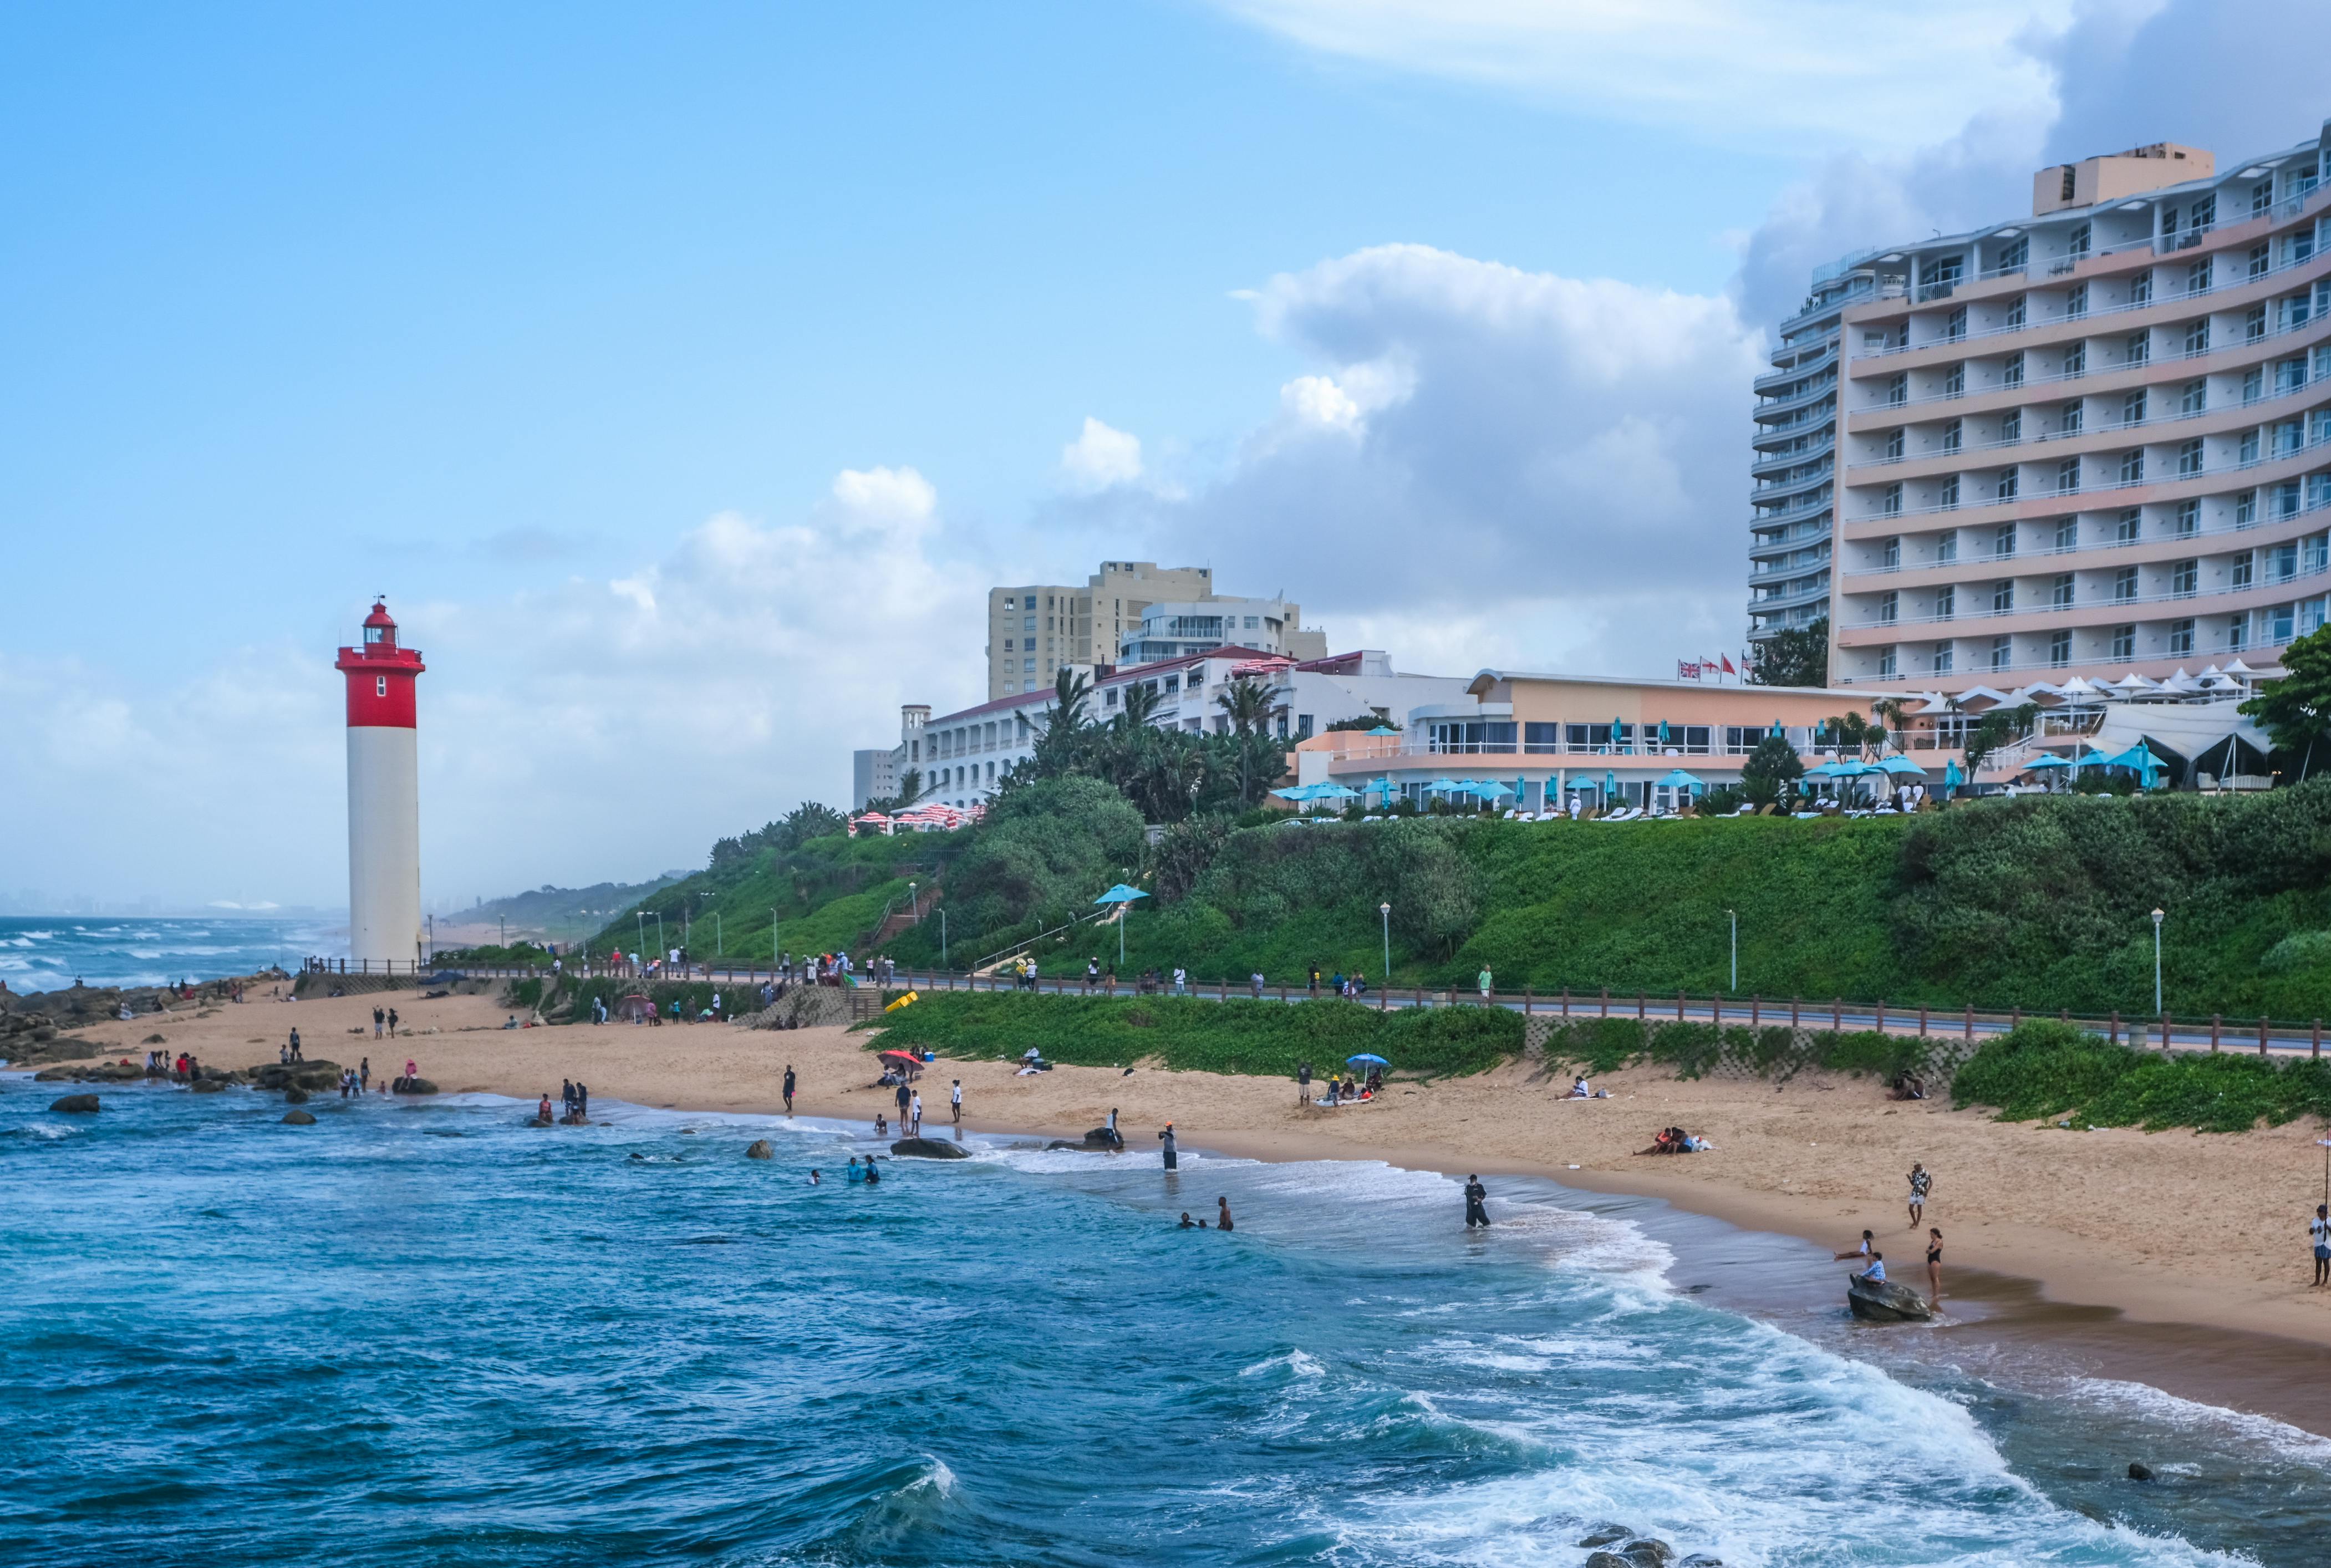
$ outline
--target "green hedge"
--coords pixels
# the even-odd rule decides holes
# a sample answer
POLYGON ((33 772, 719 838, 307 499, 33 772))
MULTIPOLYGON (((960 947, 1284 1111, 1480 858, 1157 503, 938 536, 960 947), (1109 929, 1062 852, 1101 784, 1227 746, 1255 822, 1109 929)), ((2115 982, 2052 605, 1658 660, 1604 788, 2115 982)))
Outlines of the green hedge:
POLYGON ((934 993, 886 1017, 878 1043, 975 1060, 1016 1059, 1034 1046, 1049 1060, 1070 1065, 1121 1067, 1153 1060, 1169 1068, 1291 1078, 1304 1060, 1322 1078, 1354 1054, 1371 1052, 1387 1059, 1394 1072, 1433 1077, 1487 1070, 1520 1052, 1524 1021, 1511 1011, 1470 1006, 1389 1011, 1334 1000, 1287 1003, 1162 997, 1110 999, 1006 993, 934 993))
POLYGON ((2243 1131, 2260 1124, 2280 1125, 2302 1116, 2331 1117, 2331 1065, 2313 1059, 2290 1060, 2233 1053, 2166 1055, 2120 1045, 2055 1021, 2033 1021, 1985 1043, 1960 1070, 1952 1088, 1955 1105, 1994 1107, 2003 1121, 2063 1117, 2082 1126, 2139 1126, 2150 1131, 2183 1126, 2207 1132, 2243 1131))
POLYGON ((1548 1060, 1602 1074, 1645 1062, 1671 1067, 1681 1079, 1701 1078, 1726 1063, 1764 1073, 1810 1067, 1885 1078, 1927 1069, 1931 1062, 1928 1043, 1917 1038, 1867 1031, 1805 1031, 1802 1054, 1795 1044, 1796 1031, 1785 1024, 1756 1027, 1684 1021, 1641 1021, 1632 1018, 1573 1019, 1553 1027, 1545 1048, 1548 1060))

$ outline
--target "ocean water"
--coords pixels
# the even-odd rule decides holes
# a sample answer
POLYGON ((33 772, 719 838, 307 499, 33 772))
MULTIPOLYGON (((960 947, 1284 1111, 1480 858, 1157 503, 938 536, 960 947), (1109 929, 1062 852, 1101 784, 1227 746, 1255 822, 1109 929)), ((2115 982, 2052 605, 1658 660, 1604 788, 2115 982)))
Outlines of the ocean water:
POLYGON ((346 952, 346 926, 316 919, 237 916, 219 918, 0 917, 0 976, 14 992, 48 991, 71 985, 77 977, 90 986, 158 984, 251 973, 275 964, 295 969, 302 956, 346 952))
POLYGON ((0 1092, 0 1563, 472 1563, 1577 1565, 1587 1530, 1614 1521, 1734 1565, 2321 1563, 2331 1448, 2288 1428, 2122 1390, 2036 1401, 1933 1366, 1903 1373, 1710 1305, 1674 1284, 1669 1245, 1638 1225, 1565 1204, 1555 1189, 1498 1183, 1493 1231, 1468 1236, 1448 1180, 1365 1163, 1267 1164, 1192 1155, 1169 1176, 1151 1151, 1112 1159, 981 1139, 966 1162, 892 1162, 874 1191, 839 1179, 863 1135, 830 1124, 606 1107, 598 1126, 524 1127, 530 1108, 478 1096, 424 1104, 316 1100, 317 1126, 284 1127, 274 1096, 120 1090, 93 1119, 48 1113, 53 1088, 3 1075, 0 1092), (2149 1487, 2119 1478, 2131 1449, 2178 1462, 2149 1487), (1235 1232, 1178 1231, 1179 1211, 1211 1216, 1221 1195, 1234 1208, 1235 1232), (773 1162, 742 1157, 753 1136, 776 1145, 773 1162))

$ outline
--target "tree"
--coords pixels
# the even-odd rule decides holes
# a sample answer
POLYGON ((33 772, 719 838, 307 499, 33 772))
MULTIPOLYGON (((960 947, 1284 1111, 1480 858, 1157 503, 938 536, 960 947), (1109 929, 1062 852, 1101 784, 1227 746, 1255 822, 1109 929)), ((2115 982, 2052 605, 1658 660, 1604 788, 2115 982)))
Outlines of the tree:
POLYGON ((890 796, 870 798, 863 809, 868 812, 891 814, 910 807, 925 792, 925 777, 919 769, 909 768, 900 774, 896 793, 890 796))
POLYGON ((1256 803, 1283 769, 1283 745, 1268 735, 1267 727, 1270 710, 1270 689, 1256 681, 1242 679, 1214 700, 1232 724, 1227 764, 1235 780, 1237 803, 1242 808, 1256 803))
POLYGON ((2239 711, 2255 720, 2269 732, 2278 751, 2302 755, 2299 781, 2306 779, 2317 742, 2331 735, 2331 624, 2289 643, 2281 659, 2287 675, 2240 706, 2239 711))
POLYGON ((1233 733, 1243 736, 1264 727, 1270 710, 1270 696, 1269 688, 1252 679, 1242 679, 1233 682, 1229 689, 1215 698, 1215 704, 1228 718, 1233 733))
POLYGON ((1787 787, 1803 775, 1803 766, 1794 748, 1784 736, 1768 733, 1742 765, 1742 788, 1750 800, 1760 806, 1778 801, 1787 787))
POLYGON ((1828 683, 1828 652, 1829 620, 1823 615, 1802 628, 1779 632, 1765 641, 1747 675, 1753 683, 1779 687, 1822 687, 1828 683))
POLYGON ((1967 735, 1965 744, 1965 767, 1970 779, 1989 755, 2027 735, 2039 712, 2036 703, 2027 703, 2012 708, 1995 708, 1983 717, 1967 735))
POLYGON ((1053 702, 1044 711, 1041 730, 1025 763, 1013 769, 1022 783, 1074 775, 1090 770, 1093 728, 1086 712, 1090 694, 1089 679, 1083 672, 1063 669, 1057 674, 1053 702))

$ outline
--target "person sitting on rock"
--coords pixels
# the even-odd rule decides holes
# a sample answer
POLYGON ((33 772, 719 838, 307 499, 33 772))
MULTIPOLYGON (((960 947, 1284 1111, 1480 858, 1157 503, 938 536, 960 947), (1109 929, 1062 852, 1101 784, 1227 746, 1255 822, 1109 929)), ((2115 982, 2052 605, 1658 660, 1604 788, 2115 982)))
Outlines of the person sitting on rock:
POLYGON ((1872 1250, 1870 1267, 1860 1275, 1861 1278, 1872 1283, 1882 1284, 1887 1282, 1882 1253, 1872 1250))

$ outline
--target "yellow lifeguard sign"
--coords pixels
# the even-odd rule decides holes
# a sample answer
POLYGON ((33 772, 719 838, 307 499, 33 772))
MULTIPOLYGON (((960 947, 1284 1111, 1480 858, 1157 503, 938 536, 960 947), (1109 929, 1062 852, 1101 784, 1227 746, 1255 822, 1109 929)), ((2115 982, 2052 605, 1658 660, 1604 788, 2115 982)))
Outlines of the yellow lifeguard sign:
POLYGON ((918 993, 910 991, 885 1006, 884 1010, 885 1013, 897 1011, 909 1005, 919 998, 918 993))

